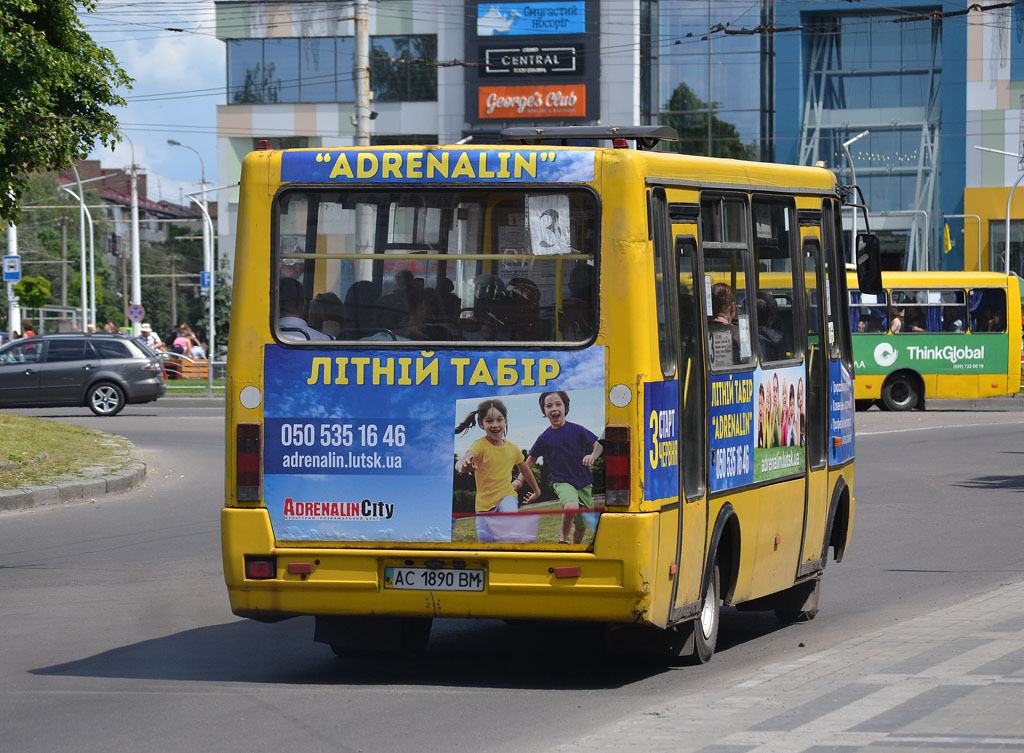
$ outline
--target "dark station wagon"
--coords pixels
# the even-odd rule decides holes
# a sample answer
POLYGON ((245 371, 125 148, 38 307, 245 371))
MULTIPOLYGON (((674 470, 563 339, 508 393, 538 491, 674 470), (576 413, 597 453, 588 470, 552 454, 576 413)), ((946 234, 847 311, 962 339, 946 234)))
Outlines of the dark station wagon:
POLYGON ((114 416, 128 403, 144 403, 156 400, 166 393, 161 357, 142 343, 125 336, 102 334, 58 334, 19 339, 0 347, 0 408, 27 407, 88 406, 98 416, 114 416))

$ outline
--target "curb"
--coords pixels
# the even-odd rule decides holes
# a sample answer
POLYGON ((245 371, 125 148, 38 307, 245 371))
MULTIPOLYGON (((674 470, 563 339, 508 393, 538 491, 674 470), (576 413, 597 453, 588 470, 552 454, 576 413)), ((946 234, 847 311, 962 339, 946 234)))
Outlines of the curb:
POLYGON ((127 491, 145 480, 147 469, 146 465, 133 451, 131 464, 126 469, 104 476, 71 480, 48 485, 0 491, 0 513, 60 503, 69 503, 127 491))

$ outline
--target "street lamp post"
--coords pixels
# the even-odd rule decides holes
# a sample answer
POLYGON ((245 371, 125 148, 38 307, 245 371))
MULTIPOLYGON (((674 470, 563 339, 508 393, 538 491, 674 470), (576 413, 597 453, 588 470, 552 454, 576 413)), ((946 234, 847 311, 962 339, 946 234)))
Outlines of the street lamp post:
MULTIPOLYGON (((133 141, 123 130, 118 132, 129 142, 131 151, 130 186, 131 214, 130 246, 132 267, 131 294, 130 304, 141 305, 141 284, 138 195, 137 171, 133 141)), ((139 336, 141 332, 141 322, 132 322, 132 331, 134 336, 139 336)))
MULTIPOLYGON (((193 147, 173 139, 168 139, 167 144, 171 146, 179 146, 193 151, 199 157, 201 172, 201 200, 204 214, 208 214, 208 205, 206 195, 205 166, 201 153, 197 149, 193 147)), ((212 230, 208 223, 203 221, 203 243, 204 265, 211 275, 216 271, 213 269, 212 236, 212 230)))
MULTIPOLYGON (((1009 275, 1010 271, 1010 234, 1011 226, 1010 217, 1012 200, 1015 190, 1024 178, 1024 173, 1022 173, 1015 182, 1009 193, 1007 201, 1005 225, 1004 266, 1005 274, 1009 275)), ((1011 152, 975 145, 974 149, 1000 154, 1017 158, 1020 161, 1024 161, 1024 154, 1016 154, 1011 152)))
MULTIPOLYGON (((855 169, 852 158, 848 147, 855 142, 869 134, 870 130, 864 130, 841 144, 849 164, 851 173, 851 185, 856 186, 856 180, 855 169)), ((852 233, 851 240, 851 248, 856 254, 857 232, 857 207, 852 207, 852 216, 851 229, 852 233)))
POLYGON ((95 260, 94 245, 94 232, 91 214, 85 204, 83 185, 108 179, 111 175, 104 175, 82 181, 74 164, 72 167, 78 188, 78 196, 67 186, 61 185, 58 189, 64 191, 79 202, 80 210, 80 235, 82 302, 82 326, 85 330, 90 323, 96 324, 95 260), (89 271, 87 272, 86 263, 85 224, 87 220, 89 224, 89 271), (87 281, 87 274, 92 278, 87 281))
MULTIPOLYGON (((213 369, 215 338, 215 275, 211 258, 205 258, 205 262, 209 271, 209 290, 208 313, 209 319, 207 351, 208 369, 207 383, 209 391, 212 395, 213 383, 213 369)), ((188 198, 198 205, 204 216, 204 232, 209 227, 212 235, 212 221, 204 202, 197 199, 189 193, 188 198)))

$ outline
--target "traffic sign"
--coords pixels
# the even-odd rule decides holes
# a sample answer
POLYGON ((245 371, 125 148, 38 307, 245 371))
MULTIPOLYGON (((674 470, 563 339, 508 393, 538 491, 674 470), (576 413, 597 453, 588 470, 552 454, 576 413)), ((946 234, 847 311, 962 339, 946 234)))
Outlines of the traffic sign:
POLYGON ((210 288, 210 271, 200 271, 200 280, 201 288, 210 288))
POLYGON ((19 255, 5 255, 3 258, 3 277, 4 281, 13 282, 21 281, 21 259, 19 255))
POLYGON ((145 310, 141 304, 133 304, 128 307, 127 315, 130 320, 134 322, 139 322, 143 320, 145 316, 145 310))

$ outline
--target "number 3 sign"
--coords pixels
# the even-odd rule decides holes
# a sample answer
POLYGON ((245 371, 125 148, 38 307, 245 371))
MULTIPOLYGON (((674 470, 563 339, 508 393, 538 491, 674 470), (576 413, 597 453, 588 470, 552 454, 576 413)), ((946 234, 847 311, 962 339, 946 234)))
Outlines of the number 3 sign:
POLYGON ((528 197, 528 226, 531 250, 534 255, 554 255, 571 253, 569 220, 570 216, 569 197, 564 194, 553 194, 549 195, 533 195, 528 197))

